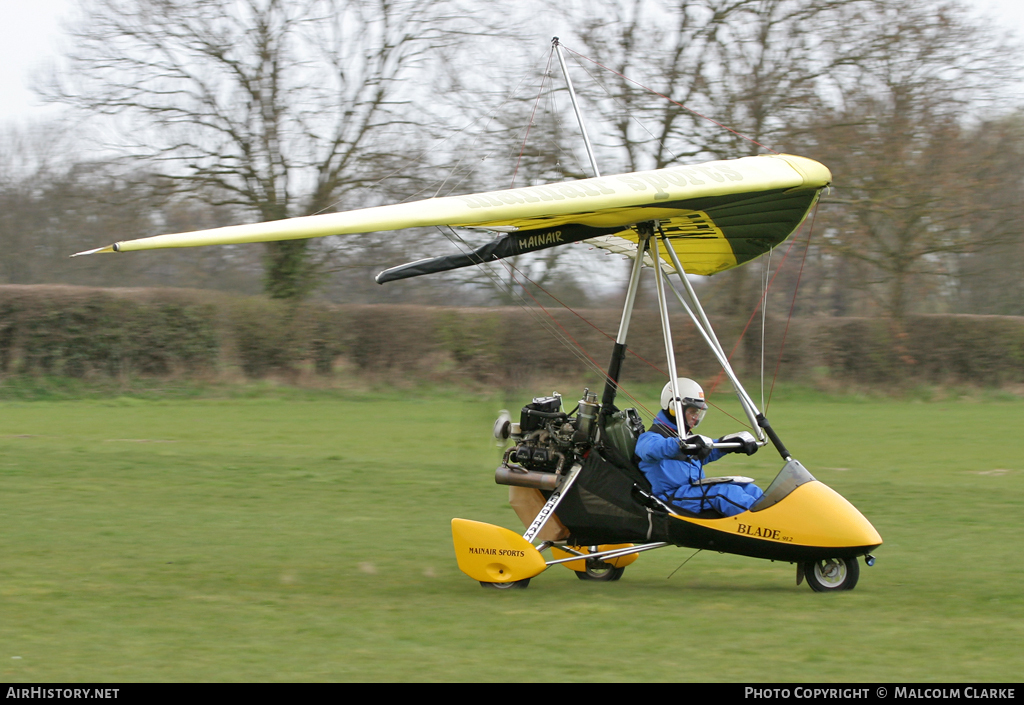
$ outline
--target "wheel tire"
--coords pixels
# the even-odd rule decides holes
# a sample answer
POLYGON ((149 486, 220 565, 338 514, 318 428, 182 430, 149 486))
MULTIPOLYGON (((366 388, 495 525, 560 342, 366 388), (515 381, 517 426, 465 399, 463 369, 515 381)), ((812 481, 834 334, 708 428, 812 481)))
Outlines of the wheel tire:
POLYGON ((603 581, 607 582, 619 580, 624 572, 625 567, 617 568, 607 564, 603 563, 596 565, 591 565, 589 561, 585 571, 575 571, 577 578, 581 580, 598 581, 603 581))
POLYGON ((480 581, 481 587, 501 590, 520 589, 526 589, 532 579, 528 578, 518 581, 502 583, 497 583, 480 581))
POLYGON ((852 590, 857 584, 859 577, 859 561, 855 558, 838 558, 822 560, 805 563, 804 568, 805 577, 811 589, 816 592, 830 592, 846 590, 852 590))

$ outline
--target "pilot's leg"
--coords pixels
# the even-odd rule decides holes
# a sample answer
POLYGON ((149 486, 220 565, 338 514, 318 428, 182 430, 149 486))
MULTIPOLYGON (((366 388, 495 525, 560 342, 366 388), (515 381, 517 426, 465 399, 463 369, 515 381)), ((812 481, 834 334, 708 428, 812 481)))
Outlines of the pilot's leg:
POLYGON ((709 488, 707 499, 715 508, 725 516, 732 516, 744 512, 762 496, 763 492, 755 485, 751 483, 722 483, 713 485, 709 488))

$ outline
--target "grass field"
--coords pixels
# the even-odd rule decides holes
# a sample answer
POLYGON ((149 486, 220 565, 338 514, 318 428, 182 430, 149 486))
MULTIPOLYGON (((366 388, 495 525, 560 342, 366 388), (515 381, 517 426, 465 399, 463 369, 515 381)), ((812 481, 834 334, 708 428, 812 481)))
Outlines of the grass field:
MULTIPOLYGON (((1017 681, 1024 670, 1024 518, 1024 401, 917 401, 780 397, 768 414, 788 446, 816 477, 846 496, 872 521, 886 541, 854 591, 824 596, 796 586, 793 565, 700 552, 669 579, 692 551, 670 548, 643 554, 618 583, 584 583, 557 565, 535 579, 527 591, 486 591, 456 569, 448 524, 455 515, 520 529, 504 488, 492 483, 498 452, 488 434, 498 406, 520 407, 530 393, 504 401, 456 395, 256 394, 217 399, 100 398, 74 401, 6 401, 0 404, 0 495, 4 499, 0 586, 0 679, 7 681, 751 681, 1017 681)), ((768 483, 782 462, 766 448, 752 458, 729 457, 719 465, 768 483)), ((713 436, 736 428, 713 413, 704 424, 713 436)))

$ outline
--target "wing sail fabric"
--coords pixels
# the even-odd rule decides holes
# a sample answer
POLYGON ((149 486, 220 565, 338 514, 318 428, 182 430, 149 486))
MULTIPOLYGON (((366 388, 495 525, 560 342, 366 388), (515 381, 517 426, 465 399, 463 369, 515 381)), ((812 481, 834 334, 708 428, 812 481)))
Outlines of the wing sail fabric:
MULTIPOLYGON (((680 208, 675 215, 659 217, 660 225, 687 272, 691 274, 710 275, 741 265, 756 258, 786 240, 800 225, 818 198, 820 190, 801 190, 794 191, 779 190, 691 200, 676 205, 680 208)), ((612 251, 632 255, 636 252, 638 236, 635 230, 627 230, 608 238, 600 238, 587 242, 612 251), (628 241, 629 249, 623 249, 624 241, 628 241)), ((671 268, 669 255, 662 254, 666 267, 671 268)))
MULTIPOLYGON (((637 222, 654 219, 655 210, 662 228, 687 271, 692 274, 710 275, 746 263, 784 241, 803 220, 817 196, 817 191, 801 191, 797 192, 723 196, 645 208, 631 209, 637 222), (698 206, 702 210, 693 210, 685 206, 698 206)), ((376 282, 381 283, 483 263, 538 250, 579 241, 632 257, 637 252, 637 231, 622 227, 598 228, 578 223, 566 223, 560 226, 537 230, 523 230, 501 236, 472 252, 420 260, 386 270, 377 275, 376 282)), ((670 256, 662 254, 665 270, 672 271, 670 256)))
POLYGON ((379 282, 467 265, 584 239, 595 246, 627 254, 636 252, 636 233, 629 228, 637 222, 659 219, 688 272, 710 274, 742 264, 781 242, 799 226, 821 189, 831 182, 831 173, 822 165, 809 159, 787 155, 769 155, 521 188, 373 207, 351 211, 128 240, 79 254, 260 242, 376 232, 428 226, 516 228, 516 232, 503 236, 473 253, 412 263, 380 274, 379 282))

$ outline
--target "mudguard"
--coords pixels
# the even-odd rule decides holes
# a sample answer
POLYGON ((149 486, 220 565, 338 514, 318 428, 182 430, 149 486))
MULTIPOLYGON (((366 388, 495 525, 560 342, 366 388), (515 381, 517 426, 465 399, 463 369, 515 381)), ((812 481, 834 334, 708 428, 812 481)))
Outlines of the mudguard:
POLYGON ((452 522, 453 542, 459 569, 470 577, 481 582, 498 583, 515 582, 534 577, 546 569, 546 561, 534 546, 513 531, 486 523, 454 518, 452 522))

